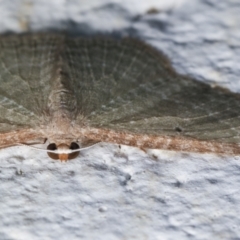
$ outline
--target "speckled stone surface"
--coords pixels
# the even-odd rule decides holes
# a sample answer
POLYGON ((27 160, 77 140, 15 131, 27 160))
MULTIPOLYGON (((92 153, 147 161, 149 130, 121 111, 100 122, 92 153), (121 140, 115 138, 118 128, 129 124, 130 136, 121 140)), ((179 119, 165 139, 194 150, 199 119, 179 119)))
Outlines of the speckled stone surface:
MULTIPOLYGON (((64 163, 49 159, 44 152, 37 152, 26 147, 18 147, 0 150, 0 240, 53 239, 170 239, 236 239, 240 238, 239 223, 239 211, 240 157, 222 157, 211 154, 192 154, 155 150, 143 151, 136 148, 106 144, 101 144, 82 152, 76 160, 64 163)), ((35 31, 51 29, 59 29, 92 33, 114 33, 136 37, 163 51, 171 60, 175 68, 181 73, 189 75, 199 80, 226 87, 236 92, 240 92, 239 70, 240 4, 237 0, 220 2, 216 0, 174 1, 160 5, 157 0, 142 4, 136 1, 99 1, 72 1, 68 3, 64 1, 6 1, 0 3, 0 32, 9 32, 35 31), (158 11, 155 15, 145 13, 158 11)))

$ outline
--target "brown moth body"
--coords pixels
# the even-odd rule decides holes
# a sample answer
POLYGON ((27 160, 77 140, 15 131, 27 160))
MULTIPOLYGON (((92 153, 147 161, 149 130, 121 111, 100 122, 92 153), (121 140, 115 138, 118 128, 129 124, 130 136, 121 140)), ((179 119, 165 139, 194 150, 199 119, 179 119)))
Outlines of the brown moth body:
POLYGON ((43 143, 46 139, 49 141, 48 154, 51 158, 65 161, 77 157, 82 148, 93 145, 97 142, 105 142, 135 146, 142 148, 153 148, 189 152, 209 152, 221 154, 239 154, 240 132, 240 112, 239 95, 220 88, 214 88, 176 73, 165 56, 161 53, 138 41, 129 39, 115 40, 100 38, 71 38, 61 35, 35 34, 37 35, 0 37, 0 147, 6 147, 23 143, 28 144, 43 143))

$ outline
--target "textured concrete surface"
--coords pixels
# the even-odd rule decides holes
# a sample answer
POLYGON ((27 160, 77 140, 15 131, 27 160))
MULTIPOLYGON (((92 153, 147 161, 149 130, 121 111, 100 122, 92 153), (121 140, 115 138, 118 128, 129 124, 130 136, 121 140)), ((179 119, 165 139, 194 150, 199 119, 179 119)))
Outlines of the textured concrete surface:
MULTIPOLYGON (((0 240, 65 239, 177 239, 240 239, 239 220, 240 210, 239 206, 240 194, 239 190, 240 180, 240 158, 217 156, 213 154, 189 154, 157 150, 151 150, 144 152, 140 149, 103 143, 85 151, 76 160, 63 163, 49 159, 44 152, 37 152, 26 147, 18 147, 0 150, 0 240)), ((12 32, 58 30, 74 32, 128 35, 136 37, 150 44, 168 55, 176 69, 181 73, 189 75, 199 80, 226 87, 236 92, 240 92, 240 82, 239 78, 240 68, 240 2, 236 0, 223 1, 209 0, 161 1, 157 0, 145 1, 111 1, 107 0, 77 1, 29 1, 14 0, 0 2, 0 32, 12 32)))

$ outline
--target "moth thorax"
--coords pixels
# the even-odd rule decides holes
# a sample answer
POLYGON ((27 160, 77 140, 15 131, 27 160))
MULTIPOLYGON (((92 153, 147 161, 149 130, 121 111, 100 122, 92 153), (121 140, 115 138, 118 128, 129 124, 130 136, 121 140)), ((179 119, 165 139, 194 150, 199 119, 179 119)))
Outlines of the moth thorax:
POLYGON ((72 152, 74 150, 76 150, 80 148, 78 144, 75 142, 73 142, 69 145, 68 145, 64 143, 57 145, 54 143, 49 144, 47 148, 47 149, 51 151, 51 152, 48 152, 48 156, 52 158, 52 159, 64 161, 70 160, 76 158, 79 154, 80 151, 76 151, 72 152), (56 153, 53 152, 54 150, 56 153))

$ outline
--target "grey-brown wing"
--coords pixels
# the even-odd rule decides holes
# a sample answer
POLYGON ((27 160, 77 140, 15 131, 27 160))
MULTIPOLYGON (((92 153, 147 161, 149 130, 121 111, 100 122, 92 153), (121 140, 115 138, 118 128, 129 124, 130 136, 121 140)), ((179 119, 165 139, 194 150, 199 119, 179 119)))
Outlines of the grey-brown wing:
POLYGON ((51 80, 53 72, 53 63, 55 59, 57 38, 53 37, 45 37, 40 35, 26 36, 17 36, 1 37, 0 40, 0 133, 24 129, 22 128, 36 127, 39 123, 44 110, 46 110, 48 98, 51 88, 52 83, 51 80))
POLYGON ((79 112, 79 125, 82 120, 81 115, 87 118, 90 126, 98 128, 111 129, 122 132, 157 135, 186 136, 202 140, 214 140, 232 143, 239 143, 240 110, 239 95, 231 93, 221 89, 211 87, 179 75, 172 70, 168 61, 163 55, 145 45, 135 41, 128 40, 116 41, 112 40, 86 39, 70 40, 66 44, 65 59, 71 82, 76 95, 79 112))
POLYGON ((34 35, 28 36, 22 36, 16 35, 14 36, 5 36, 0 38, 0 147, 6 147, 20 142, 25 143, 41 143, 45 137, 39 130, 41 124, 46 111, 48 99, 52 86, 53 75, 56 59, 56 48, 59 47, 57 43, 63 39, 55 36, 34 35))

